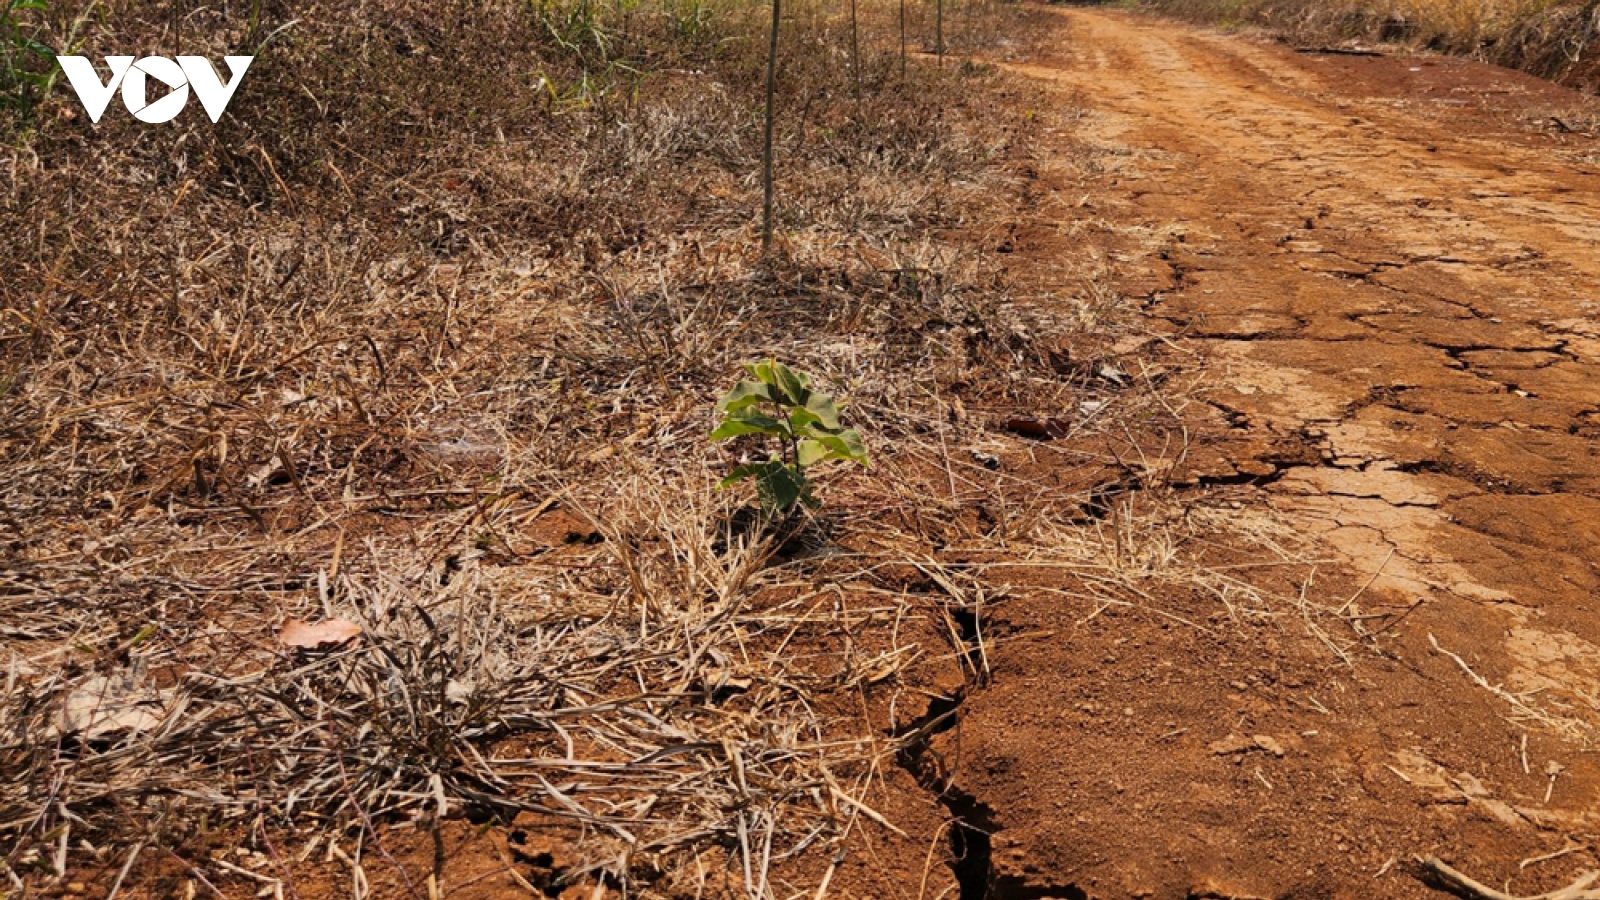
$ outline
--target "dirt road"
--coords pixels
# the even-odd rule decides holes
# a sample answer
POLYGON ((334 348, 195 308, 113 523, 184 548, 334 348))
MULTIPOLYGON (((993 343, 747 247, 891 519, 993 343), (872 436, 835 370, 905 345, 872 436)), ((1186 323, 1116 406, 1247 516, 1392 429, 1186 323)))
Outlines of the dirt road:
POLYGON ((1114 258, 1124 292, 1144 297, 1146 312, 1199 367, 1208 386, 1178 478, 1194 492, 1238 497, 1240 522, 1260 519, 1312 537, 1318 564, 1297 573, 1302 629, 1292 603, 1260 612, 1274 627, 1175 625, 1172 620, 1111 611, 1090 621, 1053 598, 1018 599, 998 625, 1022 636, 997 652, 994 684, 968 701, 960 730, 939 746, 975 832, 963 896, 1020 897, 1436 897, 1416 876, 1413 854, 1433 854, 1493 885, 1526 895, 1564 885, 1596 863, 1594 835, 1600 832, 1600 761, 1592 754, 1600 705, 1600 319, 1600 144, 1571 125, 1594 112, 1581 97, 1506 71, 1457 60, 1312 54, 1113 11, 1066 8, 1056 55, 1016 67, 1083 108, 1091 158, 1041 161, 1058 194, 1083 197, 1075 215, 1120 237, 1114 258))

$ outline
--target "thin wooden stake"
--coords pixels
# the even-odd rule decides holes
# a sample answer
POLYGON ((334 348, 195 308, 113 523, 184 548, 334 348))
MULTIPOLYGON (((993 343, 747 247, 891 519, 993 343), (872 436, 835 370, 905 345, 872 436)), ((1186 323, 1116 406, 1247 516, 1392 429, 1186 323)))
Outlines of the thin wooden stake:
POLYGON ((899 0, 899 26, 900 48, 900 74, 902 81, 906 78, 907 57, 906 0, 899 0))
POLYGON ((779 43, 780 0, 771 0, 772 15, 766 77, 766 94, 765 127, 763 157, 763 191, 762 256, 766 257, 770 252, 773 239, 774 193, 774 144, 776 63, 779 43))
POLYGON ((858 33, 857 0, 850 1, 851 49, 851 58, 855 97, 859 101, 862 91, 858 33))

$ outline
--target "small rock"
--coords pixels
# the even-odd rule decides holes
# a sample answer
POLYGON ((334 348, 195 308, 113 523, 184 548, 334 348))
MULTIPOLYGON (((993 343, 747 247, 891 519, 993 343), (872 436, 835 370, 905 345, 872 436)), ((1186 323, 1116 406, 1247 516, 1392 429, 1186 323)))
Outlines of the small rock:
POLYGON ((1224 738, 1208 745, 1208 750, 1215 755, 1232 755, 1247 752, 1258 748, 1257 744, 1249 738, 1238 734, 1231 734, 1224 738))
POLYGON ((1008 431, 1026 437, 1044 440, 1056 439, 1065 436, 1068 431, 1060 423, 1054 420, 1023 417, 1012 417, 1004 421, 1004 428, 1008 431))
POLYGON ((1265 735, 1255 735, 1253 738, 1254 745, 1260 749, 1269 753, 1277 757, 1283 757, 1285 754, 1285 750, 1281 744, 1271 736, 1265 735))
POLYGON ((127 669, 109 676, 98 675, 87 679, 66 695, 61 704, 54 731, 58 734, 76 734, 88 739, 99 739, 122 733, 143 733, 158 727, 163 721, 171 699, 171 692, 158 690, 143 683, 140 673, 127 669))
POLYGON ((1469 797, 1476 797, 1480 798, 1489 797, 1491 792, 1478 778, 1470 773, 1464 772, 1457 774, 1455 780, 1462 793, 1469 797))

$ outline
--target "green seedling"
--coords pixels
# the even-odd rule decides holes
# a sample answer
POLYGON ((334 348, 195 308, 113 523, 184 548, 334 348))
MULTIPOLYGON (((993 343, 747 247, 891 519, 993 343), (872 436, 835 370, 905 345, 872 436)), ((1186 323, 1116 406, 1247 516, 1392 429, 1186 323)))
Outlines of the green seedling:
POLYGON ((765 436, 776 449, 765 462, 740 464, 721 483, 722 488, 753 478, 763 507, 770 512, 790 512, 800 504, 814 508, 816 501, 807 469, 818 463, 836 459, 868 465, 868 458, 858 431, 841 426, 839 409, 830 395, 810 389, 811 378, 772 360, 745 366, 751 378, 742 380, 716 404, 722 421, 709 437, 716 441, 751 435, 765 436))

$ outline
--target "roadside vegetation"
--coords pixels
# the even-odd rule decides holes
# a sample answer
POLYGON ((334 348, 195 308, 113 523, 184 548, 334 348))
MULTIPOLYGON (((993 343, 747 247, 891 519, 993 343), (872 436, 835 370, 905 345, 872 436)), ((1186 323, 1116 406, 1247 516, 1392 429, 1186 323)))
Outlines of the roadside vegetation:
POLYGON ((1150 6, 1196 21, 1268 27, 1301 42, 1392 42, 1446 53, 1470 56, 1562 82, 1586 91, 1600 91, 1600 6, 1589 0, 1322 0, 1147 0, 1150 6))

